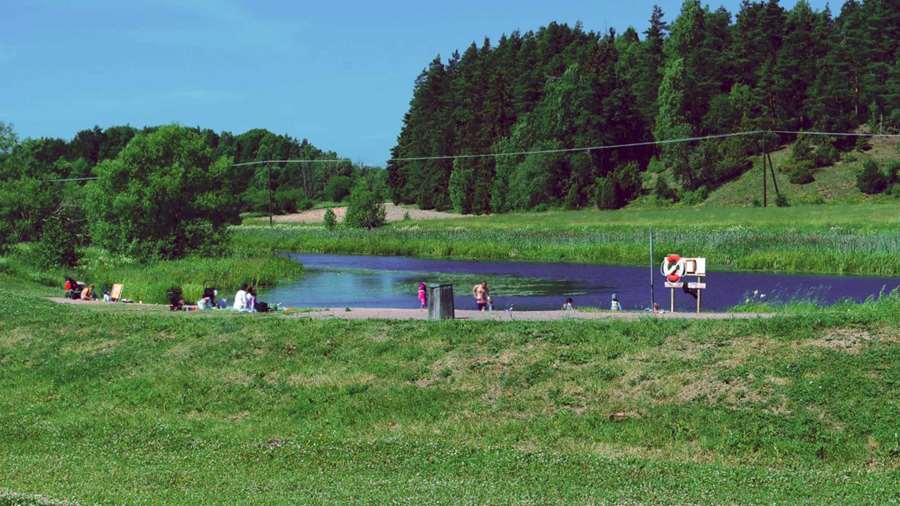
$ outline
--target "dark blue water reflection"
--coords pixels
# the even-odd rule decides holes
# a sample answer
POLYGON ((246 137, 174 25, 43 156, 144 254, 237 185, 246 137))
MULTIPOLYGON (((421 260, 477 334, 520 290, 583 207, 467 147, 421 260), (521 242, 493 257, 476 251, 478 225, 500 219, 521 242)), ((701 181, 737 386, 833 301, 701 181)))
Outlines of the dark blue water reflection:
MULTIPOLYGON (((435 281, 428 276, 418 273, 445 273, 484 276, 490 281, 490 276, 517 276, 558 282, 560 293, 524 296, 511 296, 493 292, 495 308, 504 309, 511 305, 517 310, 536 310, 559 309, 567 295, 571 295, 579 306, 609 307, 611 294, 616 293, 625 309, 648 308, 650 296, 650 268, 643 267, 517 262, 482 262, 394 257, 292 254, 292 258, 304 264, 305 274, 301 280, 266 292, 260 297, 267 301, 297 307, 377 307, 404 308, 417 307, 416 290, 419 281, 435 281)), ((755 291, 766 297, 756 296, 757 300, 775 300, 812 299, 824 305, 847 299, 861 301, 893 290, 900 286, 900 278, 840 276, 790 275, 730 272, 712 272, 705 278, 709 288, 703 292, 702 300, 704 309, 726 309, 742 302, 755 291)), ((655 299, 664 309, 668 308, 669 294, 658 271, 654 267, 655 299)), ((474 308, 469 286, 457 286, 455 296, 457 309, 474 308)), ((695 298, 676 290, 676 308, 689 311, 695 307, 695 298)))

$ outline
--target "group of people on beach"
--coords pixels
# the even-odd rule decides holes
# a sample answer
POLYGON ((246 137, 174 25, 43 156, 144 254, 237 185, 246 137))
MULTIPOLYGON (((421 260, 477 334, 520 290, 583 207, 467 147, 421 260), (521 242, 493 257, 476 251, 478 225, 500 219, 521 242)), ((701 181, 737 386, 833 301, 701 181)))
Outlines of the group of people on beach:
MULTIPOLYGON (((493 311, 493 301, 490 294, 490 289, 486 281, 482 281, 472 287, 472 294, 477 310, 482 311, 493 311)), ((418 299, 422 309, 427 308, 428 304, 427 284, 424 281, 419 283, 418 292, 418 299)), ((622 311, 622 306, 614 292, 611 298, 610 311, 622 311)), ((567 297, 565 300, 561 309, 564 311, 575 311, 575 306, 574 301, 572 297, 567 297)))
MULTIPOLYGON (((258 301, 255 288, 247 283, 243 283, 234 295, 233 304, 229 305, 227 298, 219 298, 217 289, 210 287, 205 288, 201 298, 197 300, 196 309, 202 311, 217 309, 229 309, 241 312, 269 312, 270 308, 268 304, 264 302, 258 301)), ((189 310, 193 308, 185 304, 183 297, 176 302, 172 302, 170 309, 175 310, 185 309, 189 310)))
MULTIPOLYGON (((95 290, 95 285, 77 281, 73 278, 66 276, 64 284, 64 298, 73 300, 90 301, 97 300, 98 296, 95 290)), ((110 302, 110 294, 108 290, 104 290, 102 295, 105 302, 110 302)))
MULTIPOLYGON (((242 312, 268 312, 272 309, 269 304, 258 300, 255 287, 247 283, 243 283, 235 295, 231 306, 226 298, 219 298, 218 291, 215 287, 204 288, 202 295, 197 301, 195 305, 190 304, 186 301, 180 288, 170 290, 167 296, 169 300, 169 309, 173 311, 190 311, 194 310, 205 311, 216 309, 231 309, 242 312)), ((93 301, 98 299, 95 289, 95 285, 77 281, 73 278, 66 276, 64 283, 64 298, 83 301, 93 301)), ((111 300, 109 290, 104 290, 103 297, 104 302, 132 302, 125 299, 111 300)))

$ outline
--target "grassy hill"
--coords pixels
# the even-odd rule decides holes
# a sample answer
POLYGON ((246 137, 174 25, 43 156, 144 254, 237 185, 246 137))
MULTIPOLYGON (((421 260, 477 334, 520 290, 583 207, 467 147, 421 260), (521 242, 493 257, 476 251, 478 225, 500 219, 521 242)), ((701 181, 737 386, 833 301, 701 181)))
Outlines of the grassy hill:
MULTIPOLYGON (((815 180, 809 184, 801 185, 790 183, 788 175, 779 169, 788 161, 790 154, 790 145, 771 154, 774 164, 778 188, 787 198, 791 205, 818 204, 854 204, 885 201, 894 198, 886 195, 870 196, 861 192, 856 186, 856 176, 865 160, 870 159, 877 161, 883 170, 888 162, 900 159, 896 141, 884 139, 872 139, 870 150, 863 152, 854 151, 842 154, 842 159, 833 165, 819 168, 815 172, 815 180)), ((752 169, 736 179, 711 192, 703 205, 713 207, 751 206, 754 200, 762 201, 761 159, 756 158, 752 169)), ((776 193, 770 176, 768 183, 768 205, 774 205, 776 193)))
POLYGON ((900 416, 900 363, 896 360, 900 338, 900 300, 895 296, 873 303, 755 321, 515 322, 445 322, 315 321, 262 315, 216 316, 100 311, 52 304, 34 296, 40 289, 10 291, 0 288, 0 477, 0 489, 86 503, 165 503, 169 504, 331 502, 601 503, 887 503, 897 501, 900 457, 896 423, 900 416))

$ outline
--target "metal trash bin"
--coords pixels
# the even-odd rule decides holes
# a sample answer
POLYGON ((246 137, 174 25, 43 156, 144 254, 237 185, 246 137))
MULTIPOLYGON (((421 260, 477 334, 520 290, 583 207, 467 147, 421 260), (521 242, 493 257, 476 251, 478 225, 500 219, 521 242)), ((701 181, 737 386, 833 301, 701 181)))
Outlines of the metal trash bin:
POLYGON ((453 294, 453 284, 430 284, 428 287, 428 316, 429 320, 455 319, 455 310, 453 294))

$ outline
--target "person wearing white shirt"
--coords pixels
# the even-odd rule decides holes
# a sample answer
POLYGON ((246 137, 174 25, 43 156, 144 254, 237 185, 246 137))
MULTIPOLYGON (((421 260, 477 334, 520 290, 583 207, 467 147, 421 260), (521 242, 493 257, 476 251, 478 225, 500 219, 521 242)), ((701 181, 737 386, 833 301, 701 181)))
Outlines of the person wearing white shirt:
POLYGON ((234 310, 243 311, 247 309, 247 299, 248 294, 247 290, 248 286, 245 282, 241 287, 236 293, 234 299, 233 308, 234 310))

